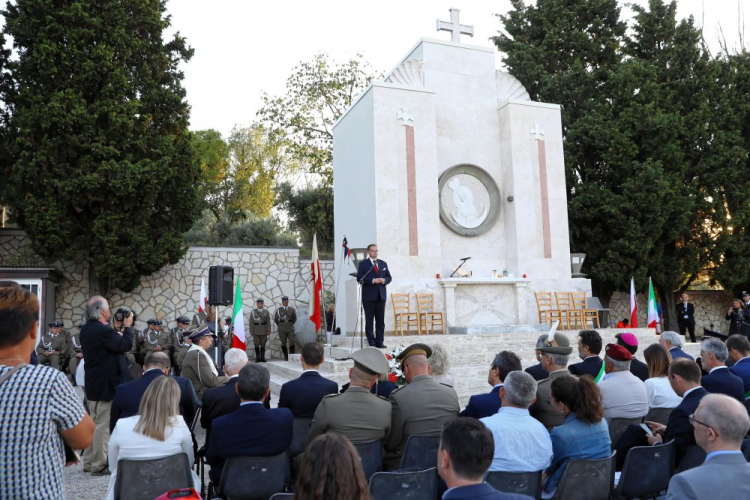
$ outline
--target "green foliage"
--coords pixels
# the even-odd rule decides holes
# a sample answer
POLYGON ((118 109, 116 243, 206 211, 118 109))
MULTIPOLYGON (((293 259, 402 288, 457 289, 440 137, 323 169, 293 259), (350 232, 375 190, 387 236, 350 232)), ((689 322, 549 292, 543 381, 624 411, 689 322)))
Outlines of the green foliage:
POLYGON ((187 130, 189 113, 179 65, 191 58, 193 52, 179 34, 167 41, 161 37, 170 24, 163 1, 112 0, 57 2, 46 0, 19 0, 6 4, 4 33, 13 43, 17 57, 4 64, 8 72, 0 91, 7 115, 0 169, 5 186, 1 196, 32 242, 33 250, 48 261, 83 256, 90 260, 94 275, 107 281, 110 287, 131 290, 140 283, 140 278, 178 260, 184 253, 183 234, 199 214, 198 184, 200 172, 187 130))
POLYGON ((289 225, 292 230, 299 233, 303 247, 311 247, 314 234, 317 234, 318 249, 321 254, 329 254, 333 252, 333 189, 330 185, 313 186, 295 190, 289 183, 282 183, 278 188, 278 207, 285 210, 289 216, 289 225))
POLYGON ((271 246, 296 247, 297 243, 294 235, 284 232, 278 220, 272 217, 260 218, 252 214, 247 214, 244 219, 232 222, 225 219, 216 219, 210 210, 205 210, 201 217, 185 235, 185 243, 191 246, 271 246))

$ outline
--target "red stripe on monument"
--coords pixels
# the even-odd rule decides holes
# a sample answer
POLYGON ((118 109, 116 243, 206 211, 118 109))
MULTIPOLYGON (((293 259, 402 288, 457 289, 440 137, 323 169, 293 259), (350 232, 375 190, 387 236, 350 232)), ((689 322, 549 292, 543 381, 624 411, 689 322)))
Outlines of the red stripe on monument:
POLYGON ((415 256, 418 255, 418 239, 417 216, 416 170, 415 165, 415 155, 414 128, 411 126, 405 126, 406 136, 406 153, 407 175, 408 211, 409 235, 409 255, 415 256))
POLYGON ((543 236, 544 258, 552 258, 551 250, 550 227, 549 197, 547 180, 546 159, 545 142, 542 140, 537 140, 538 148, 539 165, 542 209, 542 226, 543 236))

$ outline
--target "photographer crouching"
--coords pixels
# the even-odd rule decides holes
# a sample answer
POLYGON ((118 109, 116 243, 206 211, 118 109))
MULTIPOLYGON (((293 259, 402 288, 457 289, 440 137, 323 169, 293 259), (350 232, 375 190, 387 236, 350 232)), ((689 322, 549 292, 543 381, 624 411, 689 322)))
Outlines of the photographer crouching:
POLYGON ((133 342, 133 332, 131 328, 135 318, 129 310, 127 316, 123 315, 121 321, 122 334, 108 324, 111 313, 108 301, 100 296, 94 296, 86 303, 85 314, 86 322, 81 331, 81 347, 85 364, 85 392, 91 416, 96 426, 92 445, 84 451, 83 470, 95 476, 108 475, 107 458, 109 435, 110 407, 115 394, 115 387, 129 380, 127 361, 124 355, 131 350, 133 342))

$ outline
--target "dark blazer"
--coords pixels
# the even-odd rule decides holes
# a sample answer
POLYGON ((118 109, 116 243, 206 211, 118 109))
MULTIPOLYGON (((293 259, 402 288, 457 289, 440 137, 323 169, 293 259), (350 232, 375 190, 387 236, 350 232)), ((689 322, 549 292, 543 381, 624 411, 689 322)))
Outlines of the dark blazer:
POLYGON ((471 396, 465 409, 459 415, 463 417, 472 417, 478 419, 490 416, 496 414, 501 406, 501 402, 499 392, 501 385, 498 385, 492 389, 489 393, 476 395, 471 396))
POLYGON ((323 397, 330 394, 337 394, 339 390, 337 383, 322 376, 317 371, 310 371, 301 374, 297 379, 284 383, 281 388, 278 406, 280 408, 289 408, 295 418, 313 418, 316 410, 323 397))
MULTIPOLYGON (((378 381, 374 384, 370 390, 371 393, 387 399, 392 392, 397 388, 396 384, 387 380, 383 381, 378 381)), ((346 383, 341 387, 340 393, 343 394, 349 387, 351 383, 346 383)))
MULTIPOLYGON (((144 373, 139 379, 117 386, 110 412, 110 433, 114 430, 116 424, 119 419, 133 416, 138 414, 140 402, 149 385, 160 376, 165 376, 162 371, 155 369, 144 373)), ((178 384, 180 388, 180 413, 190 429, 199 404, 193 386, 189 379, 181 377, 172 377, 178 384)))
POLYGON ((669 349, 670 356, 671 355, 673 360, 680 358, 690 359, 688 360, 694 361, 694 357, 690 355, 681 350, 682 349, 677 347, 673 347, 669 349))
POLYGON ((699 387, 683 397, 682 402, 672 410, 668 418, 665 434, 662 441, 666 443, 674 438, 676 451, 675 462, 678 465, 688 447, 696 443, 694 435, 694 430, 690 422, 688 417, 696 411, 701 399, 708 393, 703 387, 699 387))
POLYGON ((362 282, 362 300, 367 301, 386 301, 386 287, 392 280, 389 268, 385 262, 379 259, 376 260, 378 265, 378 274, 375 273, 372 262, 369 257, 359 262, 357 280, 362 282), (385 278, 385 284, 372 284, 374 278, 385 278))
POLYGON ((234 412, 220 417, 213 421, 211 435, 206 454, 206 459, 211 468, 209 475, 212 481, 218 485, 220 480, 224 462, 227 458, 237 456, 271 456, 279 454, 287 450, 291 443, 293 432, 293 416, 290 410, 285 408, 273 409, 266 409, 261 404, 251 403, 240 407, 234 412))
POLYGON ((701 380, 701 384, 708 392, 713 393, 725 394, 736 399, 744 404, 745 398, 744 382, 741 378, 734 374, 727 368, 719 368, 710 373, 703 376, 701 380))
POLYGON ((631 361, 630 368, 630 372, 641 380, 645 382, 645 380, 649 378, 649 373, 647 364, 633 357, 631 361))
POLYGON ((750 359, 747 358, 743 358, 729 368, 731 372, 739 377, 743 380, 744 388, 746 393, 750 391, 750 359))
POLYGON ((532 497, 519 494, 503 493, 496 490, 486 482, 483 483, 460 487, 456 487, 448 491, 442 496, 442 500, 470 500, 474 499, 489 500, 532 500, 532 497))
POLYGON ((129 377, 126 360, 124 354, 131 350, 133 343, 133 336, 132 329, 126 328, 122 336, 108 324, 104 324, 96 320, 89 320, 82 328, 80 336, 82 347, 83 358, 85 362, 85 390, 86 398, 90 401, 112 401, 115 395, 115 388, 119 385, 129 381, 129 377))
POLYGON ((695 307, 693 303, 689 302, 688 301, 687 308, 683 302, 679 302, 676 304, 677 318, 679 323, 694 321, 694 317, 695 307), (683 317, 687 314, 688 318, 683 317))
POLYGON ((579 377, 587 374, 592 376, 595 379, 598 375, 601 369, 603 361, 599 356, 591 356, 578 363, 573 364, 568 366, 570 373, 579 377))
POLYGON ((540 381, 549 378, 549 374, 542 366, 540 362, 539 364, 526 368, 525 372, 529 373, 536 381, 540 381))
POLYGON ((237 378, 236 376, 220 386, 208 389, 204 393, 200 422, 202 427, 206 430, 206 437, 205 442, 208 443, 210 439, 211 429, 213 421, 219 417, 235 412, 240 406, 241 400, 235 389, 237 378))

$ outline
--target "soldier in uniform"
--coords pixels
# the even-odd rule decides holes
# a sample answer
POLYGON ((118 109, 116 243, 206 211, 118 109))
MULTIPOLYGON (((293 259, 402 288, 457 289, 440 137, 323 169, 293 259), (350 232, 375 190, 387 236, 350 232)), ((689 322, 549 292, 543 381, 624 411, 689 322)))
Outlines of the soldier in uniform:
POLYGON ((286 296, 282 296, 282 307, 277 308, 274 317, 274 321, 277 325, 279 337, 284 358, 288 361, 288 353, 294 354, 295 350, 295 336, 294 325, 297 321, 295 308, 288 306, 289 298, 286 296), (287 351, 287 343, 290 345, 287 351))
POLYGON ((158 320, 153 320, 152 329, 146 332, 143 341, 143 346, 144 364, 148 364, 148 359, 152 352, 164 352, 169 356, 171 353, 173 346, 171 335, 163 331, 162 321, 158 320))
POLYGON ((75 379, 78 365, 83 356, 81 349, 80 331, 85 324, 86 323, 78 324, 78 332, 70 335, 68 341, 67 355, 69 359, 68 366, 68 370, 74 381, 75 379))
POLYGON ((403 448, 409 436, 415 435, 426 436, 440 436, 444 425, 458 416, 460 409, 458 398, 454 388, 439 383, 431 375, 431 369, 428 359, 432 354, 431 348, 424 344, 416 343, 407 347, 397 358, 402 367, 407 385, 393 391, 389 397, 392 404, 392 416, 391 431, 385 443, 386 455, 384 462, 389 471, 398 467, 403 448))
POLYGON ((191 332, 189 329, 190 320, 186 316, 182 316, 176 319, 177 326, 170 331, 171 338, 173 346, 173 361, 172 365, 175 370, 177 375, 179 375, 182 363, 187 352, 192 342, 185 338, 191 332))
POLYGON ((308 443, 318 436, 327 432, 334 432, 344 435, 354 444, 362 444, 374 441, 382 441, 389 435, 391 424, 391 403, 385 398, 372 394, 370 390, 380 376, 388 371, 388 364, 382 352, 373 347, 367 347, 353 353, 354 366, 349 370, 350 388, 344 393, 325 396, 316 409, 309 433, 308 443))
POLYGON ((55 322, 50 323, 48 332, 43 335, 37 347, 37 352, 39 364, 49 363, 51 367, 58 369, 62 368, 61 363, 61 359, 67 351, 67 341, 66 336, 63 332, 63 324, 60 320, 55 322))
POLYGON ((265 346, 270 330, 270 316, 268 312, 264 307, 264 303, 263 299, 257 299, 256 304, 256 309, 253 309, 250 314, 250 324, 252 329, 252 333, 256 358, 256 362, 266 362, 265 355, 265 346))
POLYGON ((214 338, 207 326, 203 325, 191 333, 188 337, 192 344, 184 358, 182 366, 182 376, 191 380, 195 389, 197 396, 202 400, 204 390, 207 388, 217 387, 227 381, 227 377, 219 376, 218 371, 213 361, 207 352, 213 344, 214 338))
POLYGON ((529 413, 549 429, 564 424, 565 417, 550 400, 551 390, 551 384, 554 379, 563 376, 572 376, 567 368, 568 357, 573 351, 568 339, 564 334, 555 333, 553 341, 546 340, 536 350, 540 352, 540 360, 543 368, 549 374, 548 378, 538 382, 537 397, 535 402, 529 409, 529 413))

